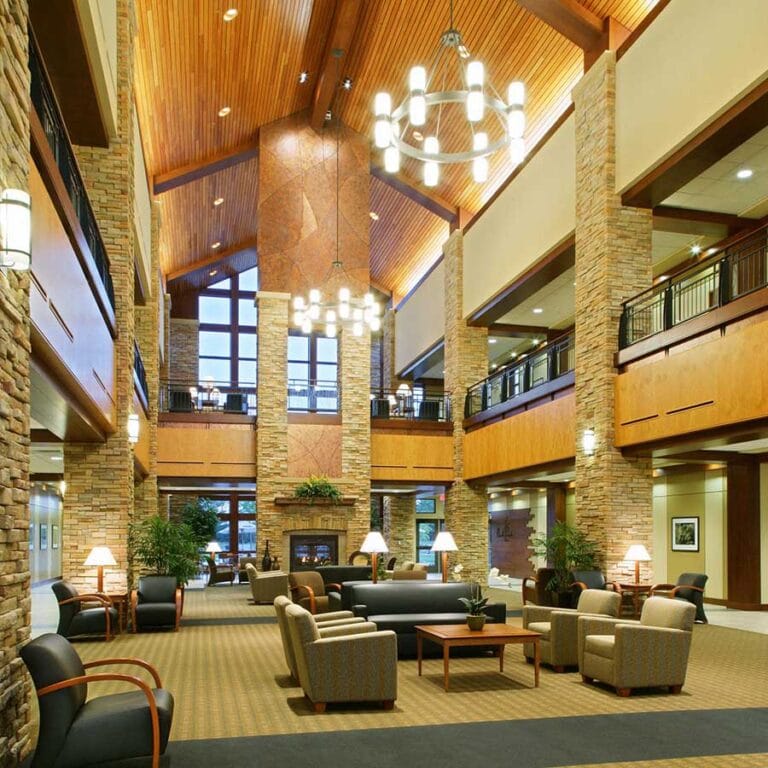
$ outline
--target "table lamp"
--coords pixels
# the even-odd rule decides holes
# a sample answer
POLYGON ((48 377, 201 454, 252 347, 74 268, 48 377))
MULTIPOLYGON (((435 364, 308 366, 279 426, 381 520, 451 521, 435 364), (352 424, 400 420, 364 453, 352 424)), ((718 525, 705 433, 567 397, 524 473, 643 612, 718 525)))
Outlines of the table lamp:
POLYGON ((634 561, 635 565, 635 584, 639 584, 640 578, 640 562, 650 562, 652 559, 644 546, 640 544, 634 544, 636 545, 631 545, 625 556, 625 561, 634 561))
POLYGON ((211 557, 215 562, 216 553, 223 551, 220 545, 217 540, 212 540, 207 543, 205 550, 211 557))
POLYGON ((388 552, 388 547, 381 533, 377 531, 370 531, 367 535, 360 549, 361 552, 371 555, 372 567, 372 582, 377 584, 377 566, 378 554, 388 552))
POLYGON ((450 551, 458 551, 458 548, 451 533, 444 531, 440 531, 437 535, 430 551, 441 553, 441 561, 442 579, 443 583, 447 583, 448 578, 447 567, 447 553, 450 551))
POLYGON ((104 566, 116 566, 117 563, 108 547, 104 546, 94 546, 83 565, 97 568, 97 593, 103 593, 103 572, 104 566))

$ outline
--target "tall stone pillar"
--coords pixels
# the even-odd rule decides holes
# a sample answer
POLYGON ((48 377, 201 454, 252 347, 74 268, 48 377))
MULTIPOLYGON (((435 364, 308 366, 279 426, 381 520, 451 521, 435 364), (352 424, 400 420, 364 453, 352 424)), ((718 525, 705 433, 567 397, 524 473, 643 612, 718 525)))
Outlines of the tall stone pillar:
POLYGON ((123 593, 130 584, 127 538, 134 505, 134 463, 132 446, 128 440, 127 421, 133 404, 134 284, 134 142, 139 140, 133 129, 134 9, 132 0, 117 0, 117 88, 118 110, 117 135, 108 148, 75 147, 77 158, 108 255, 115 296, 115 312, 118 335, 115 342, 114 432, 102 443, 64 444, 64 477, 67 484, 67 493, 63 509, 62 574, 82 590, 95 586, 96 570, 82 565, 94 545, 108 545, 118 566, 105 569, 105 590, 123 593))
POLYGON ((454 536, 459 551, 449 556, 449 567, 460 562, 464 567, 464 578, 479 580, 484 578, 488 569, 488 507, 487 496, 483 488, 475 489, 463 481, 464 448, 463 414, 466 388, 486 376, 488 367, 487 328, 468 327, 463 316, 463 233, 457 229, 449 238, 443 247, 445 270, 445 392, 451 398, 454 444, 454 481, 446 493, 445 515, 446 527, 454 536))
POLYGON ((395 318, 396 314, 394 309, 387 309, 382 319, 381 340, 381 387, 385 390, 396 390, 399 383, 396 375, 395 352, 395 318))
POLYGON ((415 560, 416 556, 415 521, 415 496, 393 495, 384 497, 385 539, 389 547, 388 557, 396 556, 399 565, 408 560, 415 560))
MULTIPOLYGON (((652 474, 650 460, 624 457, 614 446, 615 377, 614 356, 618 348, 619 322, 622 302, 652 284, 651 238, 652 212, 623 206, 615 188, 615 53, 607 50, 589 70, 573 91, 576 125, 576 285, 575 289, 576 377, 576 520, 579 527, 600 545, 610 580, 632 575, 635 565, 621 562, 630 544, 641 543, 652 550, 652 474), (597 444, 593 456, 585 455, 581 440, 585 429, 594 429, 597 444)), ((642 580, 650 579, 650 569, 643 564, 642 580)))
MULTIPOLYGON (((29 277, 27 273, 3 269, 0 273, 0 434, 0 642, 0 766, 17 765, 20 757, 30 749, 30 682, 18 652, 30 637, 30 574, 28 540, 29 522, 29 418, 30 396, 29 373, 29 277)), ((4 80, 0 89, 0 190, 11 188, 28 190, 30 79, 28 68, 28 21, 26 0, 0 0, 0 67, 4 80)))

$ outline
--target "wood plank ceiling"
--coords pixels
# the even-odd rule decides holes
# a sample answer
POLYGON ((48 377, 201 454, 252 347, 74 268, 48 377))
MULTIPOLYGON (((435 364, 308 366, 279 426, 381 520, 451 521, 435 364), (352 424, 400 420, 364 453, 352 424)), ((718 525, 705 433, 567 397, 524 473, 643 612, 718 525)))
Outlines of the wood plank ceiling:
MULTIPOLYGON (((309 107, 336 2, 329 0, 137 0, 138 31, 136 73, 137 104, 149 175, 153 176, 211 158, 255 139, 261 125, 309 107), (222 14, 232 6, 241 12, 235 20, 224 23, 222 14), (305 85, 297 82, 300 71, 311 73, 305 85), (219 119, 218 110, 228 105, 230 115, 219 119)), ((528 91, 526 143, 532 148, 570 101, 569 93, 582 71, 582 51, 511 0, 455 0, 455 21, 473 55, 485 62, 488 79, 503 93, 509 80, 523 79, 528 91)), ((389 90, 397 103, 404 95, 409 66, 431 62, 441 33, 448 27, 447 0, 361 0, 364 9, 348 56, 344 59, 343 74, 353 78, 352 90, 341 100, 341 120, 361 133, 372 134, 372 98, 378 90, 389 90)), ((162 194, 161 267, 167 275, 214 254, 210 245, 220 241, 222 251, 257 238, 257 158, 162 194), (217 196, 225 199, 221 206, 212 205, 217 196)), ((373 178, 370 208, 381 216, 371 228, 371 279, 399 296, 408 292, 439 253, 439 243, 448 231, 444 222, 373 178)), ((477 211, 512 171, 505 152, 491 160, 488 183, 475 185, 466 166, 444 168, 437 194, 471 213, 477 211)), ((611 15, 632 30, 657 0, 581 0, 584 6, 600 17, 611 15)), ((439 136, 444 147, 463 138, 445 114, 439 136)), ((408 160, 403 171, 414 180, 420 177, 419 165, 408 160)), ((371 158, 381 161, 374 149, 371 158)))

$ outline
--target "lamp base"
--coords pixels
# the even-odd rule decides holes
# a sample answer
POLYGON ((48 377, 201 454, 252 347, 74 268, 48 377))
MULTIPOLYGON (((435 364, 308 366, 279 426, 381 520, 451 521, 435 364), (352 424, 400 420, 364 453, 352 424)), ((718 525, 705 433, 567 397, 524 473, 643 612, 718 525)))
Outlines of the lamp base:
POLYGON ((448 579, 448 554, 445 550, 441 554, 442 583, 447 583, 448 579))
POLYGON ((375 553, 371 553, 372 571, 372 583, 375 584, 377 583, 378 559, 378 554, 374 552, 375 553))

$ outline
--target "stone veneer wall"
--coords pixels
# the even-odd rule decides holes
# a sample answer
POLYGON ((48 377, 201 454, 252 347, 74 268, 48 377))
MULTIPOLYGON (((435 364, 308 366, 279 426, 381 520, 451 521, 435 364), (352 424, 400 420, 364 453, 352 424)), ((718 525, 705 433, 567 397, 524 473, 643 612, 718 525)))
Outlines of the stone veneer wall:
POLYGON ((198 382, 199 332, 199 322, 195 319, 171 318, 169 322, 169 350, 167 366, 167 375, 170 380, 183 383, 188 382, 198 382))
MULTIPOLYGON (((17 765, 20 757, 31 749, 30 700, 32 686, 17 651, 30 637, 30 572, 28 543, 29 509, 29 419, 30 397, 29 372, 29 277, 27 273, 2 270, 0 274, 0 641, 0 766, 17 765)), ((0 189, 17 188, 28 190, 29 136, 29 79, 27 45, 28 8, 26 0, 0 0, 0 114, 0 189)))
POLYGON ((397 557, 396 567, 401 567, 403 562, 409 560, 415 560, 416 553, 415 496, 395 495, 391 496, 384 496, 384 537, 390 549, 385 559, 393 556, 397 557))
POLYGON ((463 481, 464 442, 463 420, 464 400, 467 387, 486 376, 488 368, 487 329, 468 327, 463 317, 463 234, 457 229, 443 246, 445 274, 445 393, 451 397, 454 441, 454 481, 447 491, 445 509, 446 529, 453 534, 459 551, 449 555, 449 568, 460 562, 464 567, 464 579, 484 580, 488 570, 488 500, 484 489, 475 489, 463 481))
MULTIPOLYGON (((614 446, 614 387, 616 372, 612 361, 617 350, 621 302, 651 285, 651 248, 652 216, 649 210, 623 207, 615 188, 615 52, 605 52, 574 89, 577 159, 576 194, 576 348, 576 518, 578 526, 601 544, 609 579, 631 576, 635 565, 621 562, 630 544, 641 543, 652 550, 652 474, 650 460, 626 458, 614 446), (585 456, 580 442, 584 429, 595 429, 597 444, 594 456, 585 456)), ((642 581, 652 578, 647 564, 642 565, 642 581)))
POLYGON ((114 285, 118 334, 115 344, 115 431, 104 443, 64 444, 64 476, 67 486, 62 529, 62 574, 80 589, 93 588, 97 569, 84 567, 83 562, 94 545, 108 545, 119 565, 104 570, 106 591, 122 592, 130 585, 127 538, 134 505, 134 468, 133 451, 127 435, 127 421, 133 398, 134 290, 134 141, 140 140, 133 132, 134 0, 117 0, 117 82, 118 114, 117 135, 108 148, 75 147, 84 182, 107 250, 114 285))

